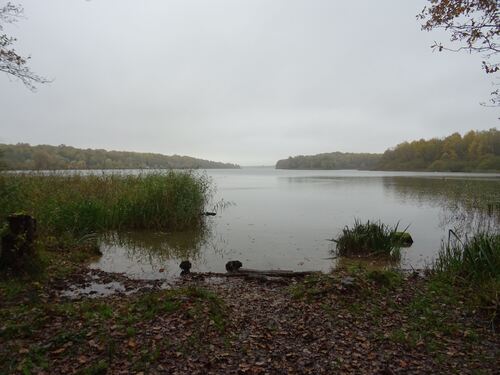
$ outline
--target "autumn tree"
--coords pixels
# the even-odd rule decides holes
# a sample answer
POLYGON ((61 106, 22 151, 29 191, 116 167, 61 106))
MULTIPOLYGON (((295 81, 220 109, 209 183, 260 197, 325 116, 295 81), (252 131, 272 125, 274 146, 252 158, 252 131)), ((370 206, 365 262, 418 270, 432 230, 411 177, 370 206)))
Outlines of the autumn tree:
POLYGON ((20 80, 23 84, 31 90, 35 90, 37 84, 46 83, 48 80, 32 72, 27 64, 30 57, 24 57, 17 53, 13 46, 16 41, 16 39, 4 33, 4 25, 14 23, 23 17, 24 10, 21 6, 8 2, 2 7, 0 7, 0 71, 5 73, 10 76, 20 80))
POLYGON ((500 131, 495 128, 483 131, 470 131, 462 137, 459 133, 454 133, 443 139, 420 140, 411 142, 404 142, 384 152, 376 168, 383 170, 406 170, 429 171, 454 171, 458 172, 485 171, 500 171, 500 131))
MULTIPOLYGON (((482 67, 486 73, 494 75, 499 72, 500 68, 497 55, 500 50, 499 40, 500 30, 500 16, 498 10, 498 0, 429 0, 429 5, 425 7, 417 17, 423 21, 422 29, 428 31, 436 29, 444 29, 450 33, 451 46, 445 46, 440 42, 436 42, 430 47, 439 51, 465 51, 479 53, 484 57, 482 67)), ((500 92, 497 88, 491 94, 491 103, 500 107, 500 92)))

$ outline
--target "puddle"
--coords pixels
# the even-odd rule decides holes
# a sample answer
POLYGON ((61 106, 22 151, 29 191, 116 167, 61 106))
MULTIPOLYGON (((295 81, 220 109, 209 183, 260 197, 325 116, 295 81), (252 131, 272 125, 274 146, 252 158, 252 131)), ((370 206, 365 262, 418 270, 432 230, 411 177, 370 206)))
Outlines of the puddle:
POLYGON ((139 279, 131 279, 126 275, 118 273, 107 273, 100 270, 91 269, 86 273, 79 276, 70 281, 73 284, 67 284, 64 289, 60 289, 59 295, 64 298, 74 299, 87 298, 93 298, 106 297, 114 295, 129 295, 146 290, 164 290, 173 288, 174 282, 163 280, 139 279))

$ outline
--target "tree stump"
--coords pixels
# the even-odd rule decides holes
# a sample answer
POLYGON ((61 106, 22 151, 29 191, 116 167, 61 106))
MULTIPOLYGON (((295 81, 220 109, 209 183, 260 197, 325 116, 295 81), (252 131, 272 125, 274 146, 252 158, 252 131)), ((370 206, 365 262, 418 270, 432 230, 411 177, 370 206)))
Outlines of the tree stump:
POLYGON ((180 268, 182 269, 181 274, 182 275, 186 275, 190 273, 190 270, 192 266, 191 262, 187 260, 185 260, 180 263, 180 268))
POLYGON ((0 266, 10 268, 22 268, 24 261, 34 256, 35 250, 34 242, 36 233, 36 221, 32 216, 24 214, 15 214, 7 217, 7 231, 1 236, 0 266))
POLYGON ((242 267, 242 263, 240 261, 236 260, 237 261, 230 261, 226 263, 225 267, 228 272, 236 272, 242 267))

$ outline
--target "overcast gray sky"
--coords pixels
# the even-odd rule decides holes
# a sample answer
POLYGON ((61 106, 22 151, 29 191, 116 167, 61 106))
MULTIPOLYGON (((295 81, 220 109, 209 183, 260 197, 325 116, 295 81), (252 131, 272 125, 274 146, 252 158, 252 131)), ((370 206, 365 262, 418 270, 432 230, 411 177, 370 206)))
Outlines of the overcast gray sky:
POLYGON ((405 140, 445 136, 453 132, 498 127, 499 109, 480 107, 492 91, 491 80, 481 69, 481 55, 432 52, 429 46, 436 40, 447 40, 446 33, 421 31, 416 17, 426 1, 381 0, 377 1, 291 0, 17 0, 24 5, 26 19, 5 29, 18 39, 16 51, 33 56, 29 64, 35 72, 55 80, 33 93, 0 72, 0 143, 63 144, 79 147, 180 154, 247 165, 268 165, 291 155, 337 151, 352 152, 380 152, 405 140))

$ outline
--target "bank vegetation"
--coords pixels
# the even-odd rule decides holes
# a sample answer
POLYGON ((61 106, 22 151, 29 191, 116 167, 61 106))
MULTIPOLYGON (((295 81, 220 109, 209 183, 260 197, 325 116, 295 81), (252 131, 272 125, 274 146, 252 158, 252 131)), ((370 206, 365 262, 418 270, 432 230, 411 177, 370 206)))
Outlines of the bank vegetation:
POLYGON ((277 161, 276 169, 345 169, 397 171, 476 172, 500 172, 500 132, 495 128, 483 131, 470 131, 464 135, 456 133, 444 138, 422 139, 410 142, 404 142, 387 150, 382 154, 350 153, 333 152, 314 155, 301 155, 277 161))
POLYGON ((240 168, 236 164, 217 162, 185 156, 175 155, 169 156, 156 153, 145 153, 121 151, 108 151, 100 149, 81 149, 64 145, 55 146, 45 145, 32 146, 26 143, 19 143, 14 145, 0 144, 0 155, 4 168, 12 170, 38 170, 87 169, 201 169, 224 168, 240 168))

